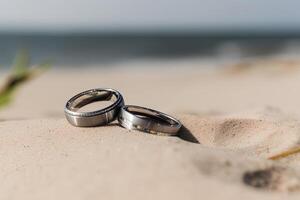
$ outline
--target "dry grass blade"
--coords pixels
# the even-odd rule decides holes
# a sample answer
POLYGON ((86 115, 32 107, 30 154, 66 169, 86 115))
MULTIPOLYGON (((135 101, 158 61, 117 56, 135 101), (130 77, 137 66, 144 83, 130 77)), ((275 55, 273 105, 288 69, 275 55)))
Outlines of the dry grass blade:
POLYGON ((30 80, 43 72, 49 68, 49 63, 47 63, 41 64, 35 67, 30 67, 30 59, 28 53, 25 51, 21 51, 16 57, 14 63, 12 71, 8 77, 6 79, 4 83, 0 88, 0 108, 5 106, 9 104, 12 100, 13 99, 12 97, 16 89, 24 83, 30 80))

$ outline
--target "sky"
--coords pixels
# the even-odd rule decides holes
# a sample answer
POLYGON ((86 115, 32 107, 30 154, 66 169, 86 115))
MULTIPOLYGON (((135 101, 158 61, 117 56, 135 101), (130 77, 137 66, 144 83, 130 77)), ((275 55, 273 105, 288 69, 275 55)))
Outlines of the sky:
POLYGON ((260 31, 275 31, 279 32, 300 31, 300 1, 294 0, 189 0, 0 0, 0 31, 47 32, 80 32, 141 31, 239 31, 247 30, 260 31))

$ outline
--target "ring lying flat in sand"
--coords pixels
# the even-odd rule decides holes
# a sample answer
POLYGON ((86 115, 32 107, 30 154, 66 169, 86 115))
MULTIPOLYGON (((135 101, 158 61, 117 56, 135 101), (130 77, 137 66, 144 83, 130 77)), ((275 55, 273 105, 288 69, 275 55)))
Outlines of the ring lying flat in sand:
POLYGON ((155 110, 138 106, 135 106, 130 105, 122 107, 118 118, 119 123, 124 127, 128 129, 133 129, 142 131, 153 134, 162 135, 172 136, 173 135, 177 135, 177 133, 181 127, 181 123, 176 119, 168 115, 155 110))
POLYGON ((67 103, 64 110, 65 111, 65 115, 67 119, 72 125, 82 127, 89 127, 96 126, 105 125, 115 120, 119 112, 121 107, 124 105, 124 101, 122 95, 117 91, 113 89, 91 89, 78 94, 71 98, 67 103), (114 101, 111 105, 102 109, 90 112, 77 112, 80 108, 88 104, 92 103, 98 101, 114 101))

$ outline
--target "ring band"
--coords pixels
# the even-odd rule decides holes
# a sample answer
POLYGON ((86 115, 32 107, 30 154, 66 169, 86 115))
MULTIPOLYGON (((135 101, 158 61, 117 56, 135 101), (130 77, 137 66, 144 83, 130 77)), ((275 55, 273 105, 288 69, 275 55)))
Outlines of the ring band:
POLYGON ((121 107, 124 106, 124 101, 122 95, 117 91, 113 89, 107 88, 102 88, 98 89, 93 89, 85 91, 76 95, 69 100, 66 104, 64 111, 65 111, 65 115, 67 119, 72 125, 82 127, 91 127, 96 126, 105 125, 115 120, 119 112, 121 107), (77 112, 80 108, 88 104, 92 103, 98 101, 115 101, 110 105, 100 110, 89 112, 77 112))
POLYGON ((177 135, 177 133, 181 127, 180 121, 168 115, 155 110, 138 106, 128 105, 123 107, 122 106, 118 119, 119 123, 125 128, 133 130, 133 129, 138 130, 149 133, 159 135, 165 135, 170 136, 177 135))

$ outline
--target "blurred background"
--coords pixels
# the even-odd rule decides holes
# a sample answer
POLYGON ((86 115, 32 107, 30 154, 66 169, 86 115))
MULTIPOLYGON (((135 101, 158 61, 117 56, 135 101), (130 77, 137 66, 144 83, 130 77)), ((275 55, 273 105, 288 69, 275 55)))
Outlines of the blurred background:
POLYGON ((225 0, 155 0, 151 1, 141 0, 112 0, 108 1, 100 0, 25 0, 0 0, 0 63, 4 68, 10 65, 17 51, 21 49, 28 49, 32 58, 33 64, 45 59, 53 61, 55 67, 68 67, 109 66, 127 61, 164 59, 165 60, 192 59, 237 60, 246 58, 278 56, 289 57, 297 57, 300 52, 300 15, 298 10, 300 2, 295 0, 281 1, 277 0, 251 1, 225 0))

